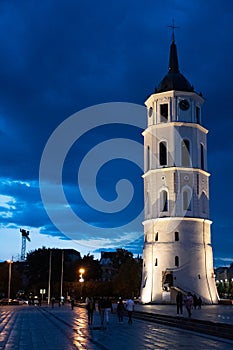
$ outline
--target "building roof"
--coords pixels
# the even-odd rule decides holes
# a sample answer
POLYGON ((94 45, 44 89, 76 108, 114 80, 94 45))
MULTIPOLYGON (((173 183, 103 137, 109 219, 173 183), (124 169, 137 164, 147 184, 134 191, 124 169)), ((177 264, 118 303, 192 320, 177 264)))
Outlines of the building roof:
POLYGON ((169 69, 167 74, 166 75, 159 84, 156 93, 166 92, 167 91, 174 90, 181 91, 190 92, 194 91, 194 89, 185 77, 180 73, 179 68, 177 50, 174 38, 173 36, 172 42, 170 48, 169 65, 169 69))

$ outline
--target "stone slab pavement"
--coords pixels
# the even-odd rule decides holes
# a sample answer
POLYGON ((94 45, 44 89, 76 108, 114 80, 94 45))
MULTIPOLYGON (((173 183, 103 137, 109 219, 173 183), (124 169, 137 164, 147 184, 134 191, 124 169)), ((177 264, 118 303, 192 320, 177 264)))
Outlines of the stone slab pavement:
MULTIPOLYGON (((192 309, 192 319, 196 319, 209 321, 217 323, 222 323, 233 324, 233 305, 204 305, 199 309, 192 309)), ((147 305, 135 304, 135 310, 140 311, 148 312, 152 312, 156 314, 160 314, 170 316, 176 316, 176 305, 147 305)), ((183 316, 186 317, 188 316, 186 309, 183 306, 183 316)))
MULTIPOLYGON (((54 309, 50 306, 44 305, 42 307, 25 305, 21 306, 0 306, 0 350, 71 350, 76 349, 99 350, 136 350, 179 349, 228 350, 233 350, 233 342, 224 339, 208 336, 144 321, 133 319, 133 325, 128 325, 126 316, 122 324, 118 323, 117 314, 110 314, 109 324, 105 324, 101 329, 100 324, 100 317, 98 312, 94 312, 93 326, 88 326, 87 317, 85 308, 76 307, 72 310, 69 304, 59 307, 55 304, 54 309)), ((136 309, 151 309, 155 308, 168 315, 170 311, 174 315, 175 306, 140 305, 136 305, 136 309)), ((203 307, 197 315, 209 317, 209 314, 218 319, 217 310, 213 311, 203 307)), ((228 314, 228 309, 224 308, 223 312, 219 311, 219 315, 228 314)))

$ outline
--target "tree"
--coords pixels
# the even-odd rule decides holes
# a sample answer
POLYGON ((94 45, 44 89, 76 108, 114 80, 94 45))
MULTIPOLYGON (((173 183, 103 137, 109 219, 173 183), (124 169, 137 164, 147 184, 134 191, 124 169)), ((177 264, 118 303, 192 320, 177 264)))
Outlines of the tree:
POLYGON ((80 267, 83 267, 85 270, 84 276, 85 281, 97 281, 101 279, 101 271, 100 262, 97 260, 95 260, 93 255, 87 254, 88 255, 84 255, 84 256, 80 262, 80 267))
POLYGON ((120 248, 116 250, 116 254, 114 255, 112 260, 114 269, 115 268, 119 268, 120 266, 128 261, 132 261, 133 259, 133 253, 132 253, 127 250, 120 248))
MULTIPOLYGON (((27 272, 29 283, 30 289, 33 293, 38 295, 40 289, 48 289, 48 285, 50 262, 50 253, 51 255, 51 279, 50 284, 51 290, 51 294, 58 298, 60 295, 61 283, 62 261, 62 249, 48 249, 44 247, 29 253, 27 257, 27 266, 28 264, 27 272)), ((63 267, 63 281, 73 282, 78 281, 77 273, 79 264, 79 260, 69 260, 68 257, 66 261, 64 258, 63 267)))
MULTIPOLYGON (((48 289, 49 270, 50 252, 51 254, 51 294, 58 298, 60 296, 61 284, 62 258, 62 249, 47 249, 43 247, 39 249, 31 252, 27 255, 27 274, 31 291, 35 294, 38 294, 40 289, 48 289)), ((83 276, 85 283, 89 281, 97 281, 101 279, 101 270, 99 261, 94 259, 94 255, 86 254, 82 260, 78 252, 74 251, 64 250, 63 275, 63 292, 64 294, 68 293, 79 294, 80 284, 79 280, 80 276, 79 270, 81 267, 85 269, 83 276)))
POLYGON ((28 285, 30 292, 31 292, 36 295, 39 293, 39 289, 47 289, 49 273, 49 250, 44 247, 33 251, 27 254, 27 271, 26 271, 28 279, 29 285, 28 285))
POLYGON ((141 275, 141 267, 139 262, 134 259, 129 259, 123 263, 119 269, 119 270, 118 274, 114 277, 113 282, 113 291, 116 296, 129 297, 138 297, 140 293, 141 275))
POLYGON ((8 264, 5 262, 0 264, 0 277, 1 275, 0 282, 0 298, 7 296, 8 280, 8 264))
MULTIPOLYGON (((15 298, 17 294, 17 293, 20 289, 24 289, 24 285, 23 270, 22 264, 17 262, 15 262, 11 264, 11 294, 11 298, 15 298)), ((0 282, 0 298, 7 297, 8 293, 9 270, 9 263, 5 262, 1 263, 0 264, 0 277, 1 275, 0 282)))

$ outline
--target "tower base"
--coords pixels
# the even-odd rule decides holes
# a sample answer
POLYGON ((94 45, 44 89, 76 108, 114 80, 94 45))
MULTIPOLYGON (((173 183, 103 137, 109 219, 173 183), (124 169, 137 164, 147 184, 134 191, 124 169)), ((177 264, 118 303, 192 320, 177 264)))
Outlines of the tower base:
POLYGON ((212 247, 210 243, 210 229, 211 221, 200 218, 161 218, 144 222, 145 232, 146 231, 143 255, 143 272, 141 294, 141 299, 143 303, 174 303, 177 292, 180 291, 184 294, 190 292, 201 298, 205 304, 217 304, 219 299, 215 283, 213 264, 213 260, 212 247))

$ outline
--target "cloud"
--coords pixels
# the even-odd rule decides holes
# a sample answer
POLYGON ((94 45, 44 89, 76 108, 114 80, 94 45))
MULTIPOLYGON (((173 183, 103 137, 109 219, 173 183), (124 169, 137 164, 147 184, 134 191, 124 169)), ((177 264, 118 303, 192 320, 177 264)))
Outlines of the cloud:
MULTIPOLYGON (((97 3, 87 1, 82 3, 75 0, 59 1, 51 0, 34 4, 26 0, 19 2, 1 1, 0 42, 1 47, 0 64, 0 162, 1 226, 10 225, 32 227, 37 230, 37 235, 44 240, 47 232, 49 236, 64 241, 65 237, 50 221, 41 202, 38 183, 40 161, 45 145, 51 134, 60 123, 74 113, 86 107, 105 102, 118 101, 130 102, 142 105, 147 96, 152 93, 167 71, 171 28, 167 28, 173 17, 180 28, 175 30, 175 34, 181 71, 199 93, 201 90, 206 100, 202 115, 204 126, 210 130, 208 137, 208 152, 211 193, 211 210, 213 222, 213 239, 216 257, 231 256, 231 197, 230 190, 233 146, 231 132, 233 126, 230 70, 232 58, 230 52, 233 43, 232 24, 233 2, 227 0, 220 4, 216 0, 204 2, 200 0, 185 3, 181 0, 160 2, 149 0, 145 3, 120 0, 111 4, 105 0, 97 3), (226 243, 220 247, 221 237, 226 237, 226 243), (227 227, 220 227, 223 221, 227 227)), ((79 212, 94 226, 100 226, 107 218, 103 216, 97 217, 83 204, 80 189, 77 185, 77 148, 75 144, 65 162, 66 168, 64 172, 65 192, 74 211, 79 212)), ((116 195, 116 184, 120 168, 118 164, 109 163, 99 173, 97 179, 100 194, 107 200, 112 201, 116 195), (111 172, 114 182, 109 181, 111 172)), ((110 135, 110 130, 105 129, 92 134, 90 139, 82 140, 82 153, 96 140, 102 140, 110 135)), ((135 174, 135 185, 141 188, 142 180, 133 168, 125 168, 128 173, 135 174)), ((135 250, 142 248, 142 241, 138 241, 133 245, 122 238, 121 243, 135 250)), ((83 183, 82 189, 90 196, 92 191, 87 178, 83 183)), ((93 241, 99 233, 96 227, 87 237, 93 241)), ((79 237, 84 240, 87 235, 86 231, 80 230, 79 237)), ((143 203, 142 192, 136 199, 143 203)), ((140 230, 132 226, 132 235, 140 230)), ((112 221, 116 223, 119 218, 112 217, 112 221)), ((127 134, 127 128, 120 131, 127 134)), ((120 237, 117 232, 116 239, 120 237)))

